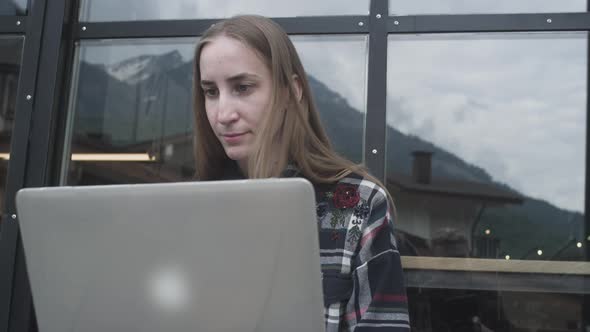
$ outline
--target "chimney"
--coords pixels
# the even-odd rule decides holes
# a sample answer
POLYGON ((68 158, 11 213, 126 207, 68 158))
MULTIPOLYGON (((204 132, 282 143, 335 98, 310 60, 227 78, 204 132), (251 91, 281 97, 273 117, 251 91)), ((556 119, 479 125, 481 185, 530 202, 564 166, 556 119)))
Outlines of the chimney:
POLYGON ((415 182, 421 184, 430 184, 431 180, 431 166, 432 152, 426 151, 412 151, 413 158, 412 173, 412 177, 415 182))

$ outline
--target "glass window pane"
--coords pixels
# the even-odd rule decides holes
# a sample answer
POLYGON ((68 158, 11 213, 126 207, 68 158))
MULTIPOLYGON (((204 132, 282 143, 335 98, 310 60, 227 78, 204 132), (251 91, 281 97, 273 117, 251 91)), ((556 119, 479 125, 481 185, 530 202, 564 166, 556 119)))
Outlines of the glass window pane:
POLYGON ((62 174, 62 183, 70 185, 180 181, 191 177, 194 172, 192 152, 192 117, 191 104, 192 62, 195 38, 162 41, 158 40, 126 41, 85 41, 79 45, 71 105, 68 134, 71 145, 71 154, 66 152, 65 168, 62 174))
POLYGON ((583 12, 587 10, 587 0, 564 0, 560 1, 548 0, 521 0, 517 1, 507 0, 463 1, 465 0, 425 1, 397 0, 390 0, 389 6, 391 15, 412 15, 435 14, 465 14, 522 13, 572 12, 583 12))
POLYGON ((587 99, 588 33, 540 33, 536 34, 489 34, 390 36, 388 57, 387 164, 387 183, 398 204, 399 214, 398 228, 406 254, 416 255, 539 260, 585 260, 585 247, 590 244, 584 231, 586 125, 587 99))
POLYGON ((301 1, 275 0, 251 0, 245 1, 223 0, 212 1, 182 0, 171 0, 167 1, 155 0, 82 0, 80 10, 80 21, 117 21, 140 20, 175 19, 221 18, 229 17, 240 14, 257 14, 272 17, 285 17, 331 15, 367 15, 369 11, 369 0, 331 0, 321 1, 305 0, 301 1))
POLYGON ((4 209, 5 191, 10 153, 11 140, 16 110, 16 100, 23 44, 23 37, 16 37, 5 36, 0 38, 0 213, 4 213, 4 209))
POLYGON ((524 332, 541 331, 584 331, 584 296, 579 294, 534 292, 494 291, 463 289, 427 288, 408 288, 407 292, 412 326, 412 331, 520 331, 524 332))
POLYGON ((27 0, 2 0, 0 3, 0 16, 23 16, 27 14, 27 0))
POLYGON ((324 127, 336 151, 357 163, 363 162, 363 143, 366 103, 366 81, 368 48, 368 36, 340 36, 336 37, 324 36, 294 36, 292 39, 301 58, 309 79, 316 105, 320 113, 324 127))
MULTIPOLYGON (((83 41, 79 46, 69 122, 68 140, 71 144, 71 152, 65 151, 64 169, 62 173, 62 183, 70 185, 179 181, 190 178, 194 172, 192 149, 192 62, 195 38, 184 39, 83 41)), ((365 104, 366 48, 366 36, 325 37, 308 36, 293 38, 302 58, 327 131, 337 151, 357 162, 361 162, 365 104)))

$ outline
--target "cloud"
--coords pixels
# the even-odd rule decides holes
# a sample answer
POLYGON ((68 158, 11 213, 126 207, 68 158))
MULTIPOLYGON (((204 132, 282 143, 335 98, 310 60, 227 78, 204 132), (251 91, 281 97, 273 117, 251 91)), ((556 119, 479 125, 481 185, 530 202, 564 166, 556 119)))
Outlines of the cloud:
POLYGON ((185 0, 166 1, 156 0, 111 0, 87 1, 82 9, 82 21, 110 21, 133 20, 168 19, 224 18, 239 14, 257 14, 274 17, 314 16, 321 15, 367 15, 369 11, 369 0, 325 0, 321 1, 309 0, 292 1, 288 0, 255 0, 243 1, 227 0, 207 1, 185 0))
MULTIPOLYGON (((164 1, 158 0, 110 0, 92 1, 88 0, 83 3, 82 20, 101 21, 151 19, 178 19, 219 18, 228 17, 238 14, 258 14, 274 17, 310 16, 319 15, 367 15, 369 11, 369 0, 325 0, 321 1, 309 0, 292 1, 288 0, 253 0, 243 1, 227 0, 207 1, 185 0, 164 1)), ((524 0, 520 1, 506 0, 487 1, 475 0, 418 1, 398 0, 390 0, 389 8, 391 15, 494 13, 534 13, 561 12, 581 12, 586 11, 586 0, 524 0)))
POLYGON ((158 55, 168 53, 172 51, 178 51, 182 56, 184 61, 191 61, 193 54, 195 45, 198 40, 197 36, 192 38, 145 39, 139 39, 131 40, 127 39, 113 40, 99 40, 101 41, 89 40, 80 42, 80 59, 89 63, 98 64, 110 65, 118 63, 124 60, 142 55, 158 55))
POLYGON ((439 14, 459 14, 482 13, 527 13, 558 12, 573 12, 586 11, 586 0, 564 0, 560 1, 548 0, 522 0, 518 1, 508 0, 482 1, 483 0, 460 0, 428 1, 390 0, 390 13, 394 15, 439 14))
POLYGON ((546 34, 529 34, 508 38, 496 35, 472 35, 462 38, 446 35, 435 38, 416 36, 390 39, 390 57, 388 65, 389 100, 402 100, 401 103, 389 104, 389 123, 406 133, 416 134, 454 153, 463 159, 487 170, 496 180, 506 183, 530 196, 544 199, 559 207, 580 211, 584 211, 584 195, 586 102, 587 38, 585 34, 554 35, 546 34), (399 118, 395 114, 402 111, 402 123, 395 123, 399 118))
POLYGON ((293 36, 292 39, 306 71, 310 74, 346 99, 349 105, 362 112, 366 111, 366 95, 368 40, 366 36, 293 36))

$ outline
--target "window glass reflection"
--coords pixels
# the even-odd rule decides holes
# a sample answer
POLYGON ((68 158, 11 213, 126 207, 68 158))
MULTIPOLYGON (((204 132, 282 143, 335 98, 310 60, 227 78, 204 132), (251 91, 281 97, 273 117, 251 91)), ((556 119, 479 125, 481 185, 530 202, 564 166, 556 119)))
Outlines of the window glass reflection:
POLYGON ((27 0, 4 0, 0 2, 0 16, 23 16, 27 14, 27 0))
POLYGON ((400 242, 406 254, 411 255, 539 260, 584 260, 585 247, 590 243, 584 233, 584 206, 586 118, 588 39, 585 33, 551 34, 461 35, 390 37, 388 58, 387 163, 387 183, 398 203, 400 242))
POLYGON ((162 1, 158 0, 82 0, 80 8, 80 21, 116 21, 139 20, 176 19, 219 18, 229 17, 240 14, 257 14, 272 17, 284 17, 330 15, 367 15, 369 11, 369 0, 352 1, 332 0, 319 1, 305 0, 301 1, 275 0, 252 0, 244 1, 222 0, 213 1, 179 0, 162 1))
POLYGON ((82 42, 78 51, 78 59, 72 105, 69 136, 71 155, 67 154, 67 172, 62 172, 62 182, 73 185, 179 181, 191 177, 194 171, 192 155, 192 117, 191 108, 192 54, 196 39, 186 39, 163 41, 116 41, 82 42))
POLYGON ((368 40, 366 36, 341 36, 337 37, 321 36, 294 36, 292 39, 306 69, 314 97, 326 131, 336 151, 350 159, 358 163, 362 162, 364 124, 366 105, 365 91, 366 87, 367 57, 368 40))
POLYGON ((10 149, 12 133, 16 111, 16 100, 23 43, 23 37, 0 37, 0 212, 4 212, 4 197, 8 167, 10 156, 10 149))
POLYGON ((436 14, 484 14, 517 13, 538 13, 561 12, 583 12, 587 10, 587 0, 565 0, 561 1, 545 0, 521 0, 517 1, 505 0, 465 1, 461 0, 429 1, 391 0, 389 6, 391 15, 413 15, 436 14))
MULTIPOLYGON (((69 151, 65 151, 61 183, 71 185, 180 181, 190 179, 195 172, 192 147, 192 59, 196 38, 180 39, 83 41, 79 47, 72 94, 69 125, 66 141, 70 142, 69 151)), ((362 144, 364 117, 364 93, 366 66, 366 40, 365 36, 329 37, 306 36, 293 38, 302 58, 328 134, 337 151, 359 163, 362 159, 362 144)))
POLYGON ((420 332, 433 331, 521 331, 525 332, 542 331, 583 331, 583 310, 584 296, 578 294, 533 292, 493 291, 461 289, 408 288, 408 294, 412 331, 420 332))

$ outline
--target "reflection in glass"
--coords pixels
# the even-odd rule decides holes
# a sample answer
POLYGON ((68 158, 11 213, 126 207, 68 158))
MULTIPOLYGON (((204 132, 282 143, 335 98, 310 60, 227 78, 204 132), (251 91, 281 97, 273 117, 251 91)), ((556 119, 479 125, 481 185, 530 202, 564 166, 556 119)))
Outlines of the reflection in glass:
POLYGON ((2 0, 0 3, 0 16, 23 16, 27 14, 27 0, 2 0))
POLYGON ((398 204, 400 243, 406 255, 555 260, 583 260, 585 248, 589 243, 583 233, 584 214, 585 157, 588 39, 586 33, 552 34, 461 35, 390 37, 388 58, 387 165, 387 183, 398 204))
POLYGON ((192 155, 192 115, 191 108, 192 56, 195 38, 169 40, 165 42, 151 40, 141 41, 84 41, 79 46, 71 105, 68 136, 71 143, 69 154, 66 150, 62 183, 70 185, 180 181, 191 177, 194 169, 192 155))
POLYGON ((12 133, 16 110, 16 101, 18 82, 21 60, 23 41, 23 37, 10 37, 0 37, 0 212, 4 213, 3 203, 6 184, 6 178, 8 170, 8 165, 10 157, 10 149, 12 133))
MULTIPOLYGON (((72 143, 65 152, 61 180, 62 184, 76 185, 180 181, 189 179, 195 174, 192 150, 192 62, 195 38, 167 40, 126 40, 84 41, 79 45, 66 141, 72 143)), ((364 117, 364 93, 366 66, 366 40, 365 36, 323 37, 306 36, 293 38, 301 55, 327 131, 336 149, 341 153, 359 163, 362 159, 362 144, 364 117)))
POLYGON ((369 11, 369 0, 331 0, 319 1, 305 0, 301 1, 275 0, 252 0, 244 1, 222 0, 213 1, 193 0, 128 0, 124 1, 114 0, 82 0, 80 8, 80 21, 116 21, 139 20, 176 19, 225 18, 240 14, 257 14, 272 17, 285 17, 331 15, 367 15, 369 11))
POLYGON ((503 292, 460 289, 444 289, 408 288, 408 298, 412 327, 412 331, 418 332, 435 331, 488 331, 492 332, 517 331, 582 331, 583 321, 583 296, 578 294, 523 292, 503 292))
POLYGON ((362 162, 364 124, 366 105, 366 85, 368 36, 340 36, 336 37, 324 36, 294 36, 292 39, 300 56, 307 73, 315 100, 325 128, 336 151, 357 163, 362 162))
POLYGON ((414 15, 437 14, 490 14, 513 13, 538 13, 561 12, 583 12, 587 10, 587 4, 586 0, 566 0, 562 1, 546 0, 521 0, 517 1, 507 0, 463 1, 465 0, 427 1, 395 0, 389 0, 390 15, 414 15))

